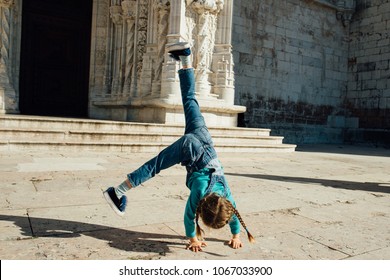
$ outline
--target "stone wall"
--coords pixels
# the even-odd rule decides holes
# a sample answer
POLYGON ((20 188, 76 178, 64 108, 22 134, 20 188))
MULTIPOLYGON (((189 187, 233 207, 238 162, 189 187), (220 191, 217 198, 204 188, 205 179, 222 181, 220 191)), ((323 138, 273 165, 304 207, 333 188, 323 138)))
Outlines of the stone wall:
POLYGON ((236 96, 241 105, 247 106, 247 110, 240 124, 251 127, 267 127, 272 129, 273 133, 285 136, 286 142, 300 143, 321 142, 341 142, 340 129, 328 126, 328 119, 334 115, 343 114, 343 97, 346 93, 348 56, 348 29, 337 19, 335 9, 319 4, 314 1, 282 0, 278 1, 267 0, 235 1, 233 35, 233 45, 235 62, 236 84, 236 96))
POLYGON ((388 132, 390 128, 390 28, 390 1, 366 1, 358 0, 350 32, 350 41, 349 66, 350 72, 349 77, 347 99, 347 106, 352 115, 359 118, 359 130, 351 130, 347 137, 355 141, 386 142, 390 145, 390 137, 388 132))
MULTIPOLYGON (((225 7, 218 16, 218 30, 215 35, 217 45, 208 47, 214 52, 209 81, 214 88, 200 100, 211 125, 234 126, 238 112, 248 111, 240 115, 239 126, 272 128, 272 134, 285 136, 285 143, 339 143, 347 141, 354 142, 384 142, 390 145, 390 0, 249 0, 243 1, 223 0, 225 7), (231 46, 233 47, 234 72, 231 68, 231 46), (230 21, 233 4, 233 23, 230 21), (230 40, 230 26, 234 29, 230 40)), ((157 118, 159 122, 183 122, 175 118, 181 114, 178 110, 181 106, 178 96, 177 64, 169 61, 169 57, 165 53, 167 71, 156 71, 165 77, 151 81, 157 57, 161 58, 157 46, 164 46, 159 40, 166 35, 170 41, 187 38, 189 3, 206 5, 201 11, 210 3, 222 3, 222 1, 198 1, 106 0, 94 0, 92 31, 89 109, 91 118, 102 118, 132 120, 138 109, 147 108, 141 119, 145 121, 157 121, 149 108, 158 108, 160 114, 157 118), (120 11, 121 24, 131 24, 133 17, 125 4, 138 4, 137 15, 145 22, 144 15, 148 15, 150 29, 146 37, 143 29, 146 24, 139 24, 141 33, 137 35, 145 43, 145 56, 135 69, 144 70, 133 77, 134 82, 141 90, 136 92, 134 87, 119 94, 107 91, 115 77, 114 73, 129 73, 110 68, 114 63, 110 59, 117 50, 113 44, 115 11, 120 11), (165 6, 174 8, 169 21, 169 35, 165 34, 167 30, 166 13, 162 10, 165 6), (167 98, 166 93, 173 93, 168 95, 172 98, 169 104, 164 103, 167 98), (173 86, 164 86, 160 81, 169 81, 173 86), (187 20, 178 20, 176 14, 187 20), (157 26, 164 27, 159 34, 157 26), (153 7, 152 3, 165 3, 153 7), (156 103, 156 98, 165 104, 156 103)), ((0 68, 0 113, 18 113, 19 93, 19 65, 22 12, 22 0, 0 0, 0 33, 1 37, 0 68)), ((132 41, 120 53, 130 58, 132 41)), ((201 31, 208 28, 199 28, 196 38, 203 38, 201 31)), ((135 40, 134 46, 144 46, 135 40)))

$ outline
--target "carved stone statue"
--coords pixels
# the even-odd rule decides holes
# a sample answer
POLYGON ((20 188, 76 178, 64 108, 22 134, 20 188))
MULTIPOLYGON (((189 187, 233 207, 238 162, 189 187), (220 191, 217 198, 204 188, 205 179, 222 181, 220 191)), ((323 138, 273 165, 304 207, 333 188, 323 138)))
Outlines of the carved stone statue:
POLYGON ((211 88, 209 80, 209 76, 211 72, 211 63, 212 63, 217 27, 217 21, 218 15, 223 8, 224 2, 223 0, 187 0, 188 9, 192 9, 195 13, 188 12, 189 15, 193 17, 193 31, 192 37, 194 41, 194 62, 196 77, 196 87, 202 99, 210 97, 210 92, 211 88))

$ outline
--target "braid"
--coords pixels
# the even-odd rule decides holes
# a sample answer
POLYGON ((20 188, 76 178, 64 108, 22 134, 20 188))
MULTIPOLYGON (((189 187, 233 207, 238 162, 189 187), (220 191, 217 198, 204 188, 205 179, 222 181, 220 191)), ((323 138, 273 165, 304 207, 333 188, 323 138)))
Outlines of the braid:
POLYGON ((252 243, 254 242, 254 238, 249 232, 241 216, 237 210, 230 201, 213 193, 200 200, 198 206, 196 210, 196 215, 195 219, 196 225, 196 236, 202 241, 202 235, 204 232, 200 227, 198 222, 200 216, 204 224, 212 228, 217 229, 221 228, 227 224, 231 219, 233 215, 236 215, 239 220, 241 225, 243 226, 247 233, 249 241, 252 243))
POLYGON ((255 239, 254 238, 250 233, 247 228, 246 225, 238 211, 229 200, 228 202, 233 212, 239 220, 241 225, 242 225, 247 233, 248 238, 250 242, 250 243, 254 243, 255 239))

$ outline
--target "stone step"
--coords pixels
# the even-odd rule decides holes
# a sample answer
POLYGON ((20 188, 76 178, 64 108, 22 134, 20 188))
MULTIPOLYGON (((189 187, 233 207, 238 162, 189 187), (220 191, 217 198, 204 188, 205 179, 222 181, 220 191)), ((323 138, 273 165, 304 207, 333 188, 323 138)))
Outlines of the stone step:
MULTIPOLYGON (((49 129, 54 130, 76 130, 99 131, 130 132, 176 133, 182 134, 184 130, 184 126, 165 124, 143 123, 112 121, 85 119, 64 118, 52 117, 26 116, 20 115, 2 115, 0 118, 0 128, 24 128, 45 130, 49 129)), ((209 127, 210 132, 217 134, 226 134, 228 131, 230 135, 241 135, 245 130, 245 135, 250 136, 269 136, 271 130, 267 129, 241 128, 237 127, 233 128, 217 127, 209 127)))
MULTIPOLYGON (((86 150, 104 152, 144 152, 157 153, 183 135, 184 126, 157 124, 148 124, 124 122, 60 118, 11 115, 0 116, 0 150, 5 151, 57 150, 66 151, 82 151, 86 150)), ((270 130, 264 129, 230 128, 213 127, 209 129, 218 152, 251 152, 284 151, 290 152, 295 150, 295 145, 289 145, 283 144, 283 137, 270 136, 270 130)))
MULTIPOLYGON (((52 151, 75 152, 85 151, 106 152, 119 152, 142 153, 154 153, 156 154, 172 143, 112 143, 90 142, 65 142, 43 141, 21 141, 16 140, 6 141, 0 140, 0 151, 52 151)), ((246 153, 281 152, 291 152, 295 151, 296 146, 294 145, 281 144, 277 145, 260 145, 262 144, 255 145, 215 144, 215 149, 219 152, 235 153, 239 152, 246 153)))
MULTIPOLYGON (((84 141, 91 142, 97 142, 101 141, 106 142, 119 142, 123 143, 138 142, 154 142, 171 143, 175 141, 184 134, 178 133, 165 133, 139 132, 124 132, 102 131, 89 131, 73 130, 67 131, 35 129, 24 129, 0 128, 0 140, 39 139, 45 140, 46 139, 61 141, 80 142, 84 141)), ((229 135, 217 134, 213 134, 213 140, 215 144, 229 143, 242 144, 282 144, 283 137, 265 136, 256 136, 236 135, 233 137, 229 135)))

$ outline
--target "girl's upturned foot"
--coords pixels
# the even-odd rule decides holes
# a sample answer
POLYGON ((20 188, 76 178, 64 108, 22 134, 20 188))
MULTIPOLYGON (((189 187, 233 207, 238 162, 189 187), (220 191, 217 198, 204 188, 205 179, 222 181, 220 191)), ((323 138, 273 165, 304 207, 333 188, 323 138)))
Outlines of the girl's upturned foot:
POLYGON ((188 42, 175 42, 177 43, 168 44, 167 46, 167 50, 170 56, 171 57, 177 61, 180 61, 180 56, 189 56, 191 53, 190 46, 188 42))
POLYGON ((125 210, 127 203, 127 198, 124 194, 119 200, 118 198, 113 187, 109 187, 106 191, 103 192, 103 194, 106 200, 111 207, 114 211, 114 212, 120 216, 122 216, 125 214, 125 210))

